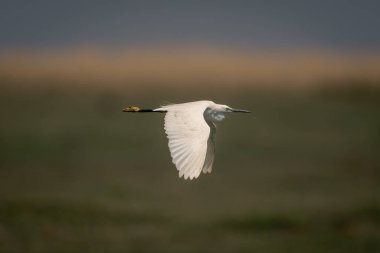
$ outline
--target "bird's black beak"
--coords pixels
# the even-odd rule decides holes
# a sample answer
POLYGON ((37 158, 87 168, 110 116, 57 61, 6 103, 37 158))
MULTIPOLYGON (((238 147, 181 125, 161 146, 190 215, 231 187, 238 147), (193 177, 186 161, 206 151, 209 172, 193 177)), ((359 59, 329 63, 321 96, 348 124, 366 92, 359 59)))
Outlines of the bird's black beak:
POLYGON ((231 108, 230 111, 233 112, 248 113, 250 113, 250 111, 242 109, 237 109, 231 108))

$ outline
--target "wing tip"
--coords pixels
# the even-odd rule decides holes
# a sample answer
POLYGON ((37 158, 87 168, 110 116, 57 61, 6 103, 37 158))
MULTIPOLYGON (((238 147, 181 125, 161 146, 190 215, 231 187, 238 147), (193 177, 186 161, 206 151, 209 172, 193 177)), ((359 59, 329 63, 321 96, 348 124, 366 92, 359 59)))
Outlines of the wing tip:
POLYGON ((184 180, 188 180, 192 181, 193 179, 197 179, 199 177, 199 173, 198 175, 194 175, 181 173, 181 172, 180 170, 178 175, 180 179, 181 178, 183 177, 184 180))

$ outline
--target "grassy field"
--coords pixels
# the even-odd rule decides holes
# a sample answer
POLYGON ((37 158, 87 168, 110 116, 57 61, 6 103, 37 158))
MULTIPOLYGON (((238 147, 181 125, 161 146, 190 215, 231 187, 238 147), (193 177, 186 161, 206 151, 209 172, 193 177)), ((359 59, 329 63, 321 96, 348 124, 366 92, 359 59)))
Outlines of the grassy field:
POLYGON ((100 91, 54 88, 21 89, 3 79, 0 85, 0 153, 0 252, 245 252, 334 252, 351 253, 380 252, 380 96, 378 90, 355 89, 351 90, 327 89, 306 93, 273 93, 253 90, 227 91, 180 89, 156 89, 148 93, 136 92, 127 89, 100 91), (234 107, 250 109, 253 113, 249 115, 230 115, 218 128, 216 161, 212 175, 202 175, 195 181, 181 180, 171 162, 163 129, 163 115, 133 115, 122 113, 121 109, 127 105, 154 107, 161 103, 190 101, 208 98, 234 107))

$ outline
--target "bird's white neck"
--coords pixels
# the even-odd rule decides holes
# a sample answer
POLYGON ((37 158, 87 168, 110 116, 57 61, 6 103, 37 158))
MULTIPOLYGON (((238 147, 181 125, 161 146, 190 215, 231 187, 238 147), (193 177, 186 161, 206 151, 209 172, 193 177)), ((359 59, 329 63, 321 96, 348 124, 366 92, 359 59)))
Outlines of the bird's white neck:
POLYGON ((225 112, 213 109, 214 108, 207 108, 204 113, 204 117, 207 121, 211 121, 215 123, 217 123, 223 121, 225 117, 224 112, 225 114, 225 112))

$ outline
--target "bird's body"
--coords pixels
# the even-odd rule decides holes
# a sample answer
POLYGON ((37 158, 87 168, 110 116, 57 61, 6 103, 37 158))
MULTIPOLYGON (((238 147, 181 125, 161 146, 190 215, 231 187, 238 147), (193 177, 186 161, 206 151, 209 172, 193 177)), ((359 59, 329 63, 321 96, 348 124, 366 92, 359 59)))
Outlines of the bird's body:
MULTIPOLYGON (((198 101, 187 103, 164 106, 162 109, 167 111, 165 118, 165 123, 164 127, 169 141, 169 148, 173 162, 176 166, 179 172, 179 177, 183 176, 186 180, 196 178, 200 175, 201 171, 211 173, 214 157, 216 128, 214 119, 216 112, 211 109, 215 104, 210 101, 198 101)), ((224 116, 218 113, 220 122, 224 116)))
POLYGON ((179 172, 179 177, 183 177, 190 180, 198 177, 202 171, 205 173, 210 173, 214 162, 216 126, 215 123, 220 122, 224 119, 225 113, 232 112, 250 112, 245 110, 233 109, 225 105, 220 105, 210 101, 198 101, 186 103, 166 105, 155 109, 141 109, 137 107, 129 107, 124 109, 125 112, 159 112, 166 113, 165 118, 165 131, 169 141, 169 148, 173 162, 179 172))

